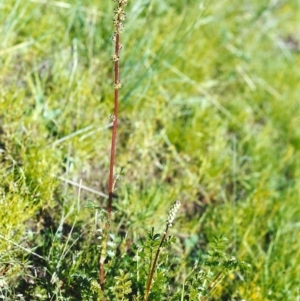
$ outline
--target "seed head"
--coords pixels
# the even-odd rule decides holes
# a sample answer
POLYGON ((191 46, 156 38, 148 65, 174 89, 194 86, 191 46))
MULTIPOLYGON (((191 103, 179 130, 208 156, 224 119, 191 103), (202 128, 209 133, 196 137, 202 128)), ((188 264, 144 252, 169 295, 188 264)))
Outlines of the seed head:
POLYGON ((172 225, 176 216, 178 210, 181 204, 180 201, 177 200, 173 205, 170 210, 169 213, 169 215, 167 221, 167 225, 168 227, 172 227, 172 225))

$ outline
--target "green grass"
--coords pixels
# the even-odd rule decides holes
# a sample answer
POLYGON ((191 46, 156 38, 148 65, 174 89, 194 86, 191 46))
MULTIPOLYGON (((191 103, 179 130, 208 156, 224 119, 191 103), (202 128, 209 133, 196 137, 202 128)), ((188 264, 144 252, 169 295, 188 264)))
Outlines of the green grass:
MULTIPOLYGON (((173 250, 181 261, 177 283, 181 283, 184 276, 213 237, 223 234, 229 239, 228 253, 252 265, 249 273, 229 275, 217 288, 210 300, 296 301, 300 299, 300 212, 299 205, 300 183, 300 85, 300 39, 300 7, 297 0, 269 1, 145 1, 130 1, 126 10, 127 18, 122 36, 121 77, 122 82, 116 168, 124 167, 124 175, 117 184, 118 199, 114 204, 113 233, 126 233, 128 241, 138 242, 154 226, 157 233, 163 231, 170 205, 178 198, 182 203, 178 220, 170 232, 180 238, 173 250)), ((106 200, 98 195, 68 184, 64 179, 71 180, 107 194, 110 138, 110 117, 113 109, 112 34, 113 1, 80 0, 64 2, 11 0, 0 3, 0 149, 0 235, 0 295, 3 300, 94 300, 90 288, 91 281, 98 280, 97 224, 94 210, 85 207, 91 201, 106 208, 106 200)), ((130 247, 123 242, 119 251, 126 257, 130 247)))

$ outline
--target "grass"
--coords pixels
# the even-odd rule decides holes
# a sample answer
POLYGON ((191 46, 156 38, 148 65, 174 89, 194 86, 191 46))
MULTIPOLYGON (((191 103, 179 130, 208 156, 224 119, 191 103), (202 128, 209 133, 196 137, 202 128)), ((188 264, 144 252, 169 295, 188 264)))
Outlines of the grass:
MULTIPOLYGON (((124 174, 117 184, 118 201, 114 202, 112 231, 137 243, 153 227, 158 231, 164 227, 170 205, 178 198, 182 204, 177 223, 170 231, 179 238, 172 251, 181 260, 174 283, 182 283, 190 268, 214 238, 223 233, 229 240, 227 248, 230 254, 251 264, 252 268, 245 276, 239 273, 229 274, 214 292, 210 300, 294 300, 300 299, 299 283, 300 239, 299 223, 300 133, 299 83, 300 79, 299 5, 297 0, 269 1, 138 1, 130 1, 126 9, 127 19, 122 41, 121 80, 125 86, 120 90, 119 132, 117 148, 117 170, 124 167, 124 174)), ((23 1, 17 0, 0 3, 0 79, 1 83, 0 110, 1 185, 0 214, 0 296, 4 300, 92 300, 91 283, 98 278, 98 221, 95 210, 85 207, 92 202, 106 208, 106 198, 69 184, 65 178, 102 192, 107 192, 113 89, 113 65, 110 60, 114 48, 111 41, 113 8, 113 1, 23 1)), ((131 251, 123 239, 119 250, 125 259, 131 251)), ((124 281, 122 273, 118 281, 124 281)))

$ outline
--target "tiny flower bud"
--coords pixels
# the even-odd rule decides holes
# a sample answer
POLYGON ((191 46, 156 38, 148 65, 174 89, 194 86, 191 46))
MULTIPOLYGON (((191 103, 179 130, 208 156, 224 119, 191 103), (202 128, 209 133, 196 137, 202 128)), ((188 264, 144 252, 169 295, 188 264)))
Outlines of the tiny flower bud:
POLYGON ((126 14, 123 12, 119 15, 119 19, 123 21, 126 19, 126 14))
POLYGON ((120 23, 118 28, 117 28, 116 32, 120 34, 121 33, 123 32, 123 24, 120 23))
POLYGON ((114 13, 117 15, 121 15, 123 13, 123 9, 120 7, 114 9, 114 13))
POLYGON ((113 56, 112 54, 111 60, 113 60, 115 62, 119 60, 119 55, 118 57, 115 53, 113 56))
POLYGON ((112 114, 110 116, 109 114, 109 119, 113 121, 115 120, 115 116, 116 115, 112 114))
POLYGON ((122 84, 119 82, 114 84, 114 89, 117 90, 122 88, 122 84))

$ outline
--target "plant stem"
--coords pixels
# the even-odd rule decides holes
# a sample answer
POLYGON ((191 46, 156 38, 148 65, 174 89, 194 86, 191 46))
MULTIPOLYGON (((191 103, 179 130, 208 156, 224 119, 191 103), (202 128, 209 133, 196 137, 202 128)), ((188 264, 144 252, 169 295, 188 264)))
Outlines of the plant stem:
POLYGON ((151 285, 153 279, 154 273, 158 259, 161 248, 167 236, 168 231, 170 227, 172 227, 176 214, 181 204, 180 205, 180 201, 177 200, 170 209, 167 221, 166 228, 163 235, 156 253, 152 266, 148 279, 146 289, 144 300, 144 301, 148 301, 151 285))
MULTIPOLYGON (((211 292, 215 287, 218 283, 217 281, 220 277, 222 275, 223 271, 220 271, 215 277, 210 284, 207 289, 208 292, 211 292)), ((204 298, 201 298, 201 301, 206 301, 209 296, 205 296, 204 298)))
POLYGON ((113 123, 111 144, 110 157, 109 178, 108 187, 108 191, 107 218, 105 230, 105 234, 103 238, 102 248, 100 256, 100 270, 99 272, 100 284, 102 291, 104 291, 105 275, 105 263, 107 246, 107 242, 111 219, 112 205, 114 194, 113 194, 115 182, 114 179, 114 170, 115 162, 116 144, 117 136, 118 114, 119 90, 121 87, 119 77, 119 62, 120 40, 120 30, 122 25, 121 21, 125 19, 125 15, 122 9, 126 2, 118 0, 118 5, 114 12, 114 19, 115 31, 113 37, 115 48, 114 54, 112 58, 114 62, 114 104, 113 123))
MULTIPOLYGON (((108 212, 108 218, 110 221, 111 217, 112 205, 114 185, 114 170, 115 158, 116 142, 117 134, 118 116, 118 112, 119 90, 119 60, 120 40, 120 36, 119 31, 120 27, 120 23, 116 24, 115 41, 115 57, 117 58, 114 62, 114 106, 113 123, 113 127, 111 143, 110 160, 109 183, 109 194, 107 210, 108 212)), ((122 8, 122 4, 120 2, 118 8, 122 8)))
POLYGON ((148 278, 147 284, 146 291, 144 299, 144 301, 147 301, 149 296, 151 284, 153 279, 154 273, 158 259, 160 252, 162 246, 166 238, 169 227, 168 223, 167 225, 162 238, 160 242, 159 246, 156 252, 154 260, 152 266, 151 271, 148 278))

